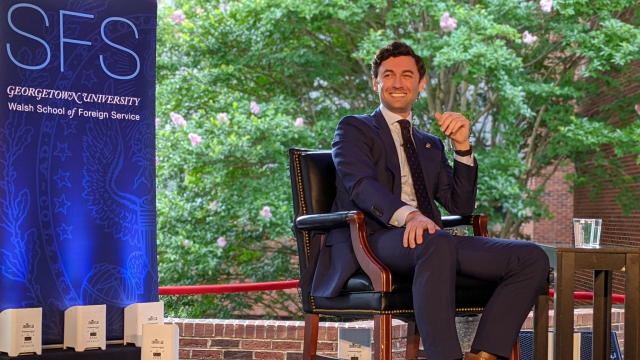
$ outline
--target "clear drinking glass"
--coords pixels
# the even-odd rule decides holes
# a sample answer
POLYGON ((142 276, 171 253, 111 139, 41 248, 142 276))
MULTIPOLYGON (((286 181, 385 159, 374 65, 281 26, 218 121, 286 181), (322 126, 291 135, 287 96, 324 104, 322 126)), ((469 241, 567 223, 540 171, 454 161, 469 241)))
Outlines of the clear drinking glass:
POLYGON ((600 243, 600 239, 602 219, 591 219, 573 218, 574 229, 575 245, 577 247, 599 247, 600 243))

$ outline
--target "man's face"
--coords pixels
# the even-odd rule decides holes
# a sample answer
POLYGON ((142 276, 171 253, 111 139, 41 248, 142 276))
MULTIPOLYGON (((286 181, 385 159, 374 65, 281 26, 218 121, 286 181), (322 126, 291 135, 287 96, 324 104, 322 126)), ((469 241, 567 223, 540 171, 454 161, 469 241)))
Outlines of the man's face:
POLYGON ((388 110, 401 116, 408 117, 413 104, 417 99, 425 84, 425 78, 419 79, 419 74, 415 60, 409 56, 402 56, 398 57, 392 57, 382 62, 379 68, 378 77, 373 79, 374 90, 378 92, 381 102, 388 110))

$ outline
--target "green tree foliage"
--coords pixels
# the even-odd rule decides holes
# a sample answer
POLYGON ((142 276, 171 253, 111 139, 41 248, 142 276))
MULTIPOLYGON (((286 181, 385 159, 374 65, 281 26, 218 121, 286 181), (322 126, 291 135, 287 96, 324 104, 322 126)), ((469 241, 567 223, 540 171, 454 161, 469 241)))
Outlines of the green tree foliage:
MULTIPOLYGON (((337 121, 346 114, 371 112, 379 102, 371 87, 369 62, 377 49, 393 40, 407 41, 425 60, 428 69, 426 90, 413 108, 418 127, 441 136, 432 115, 437 111, 463 111, 473 124, 472 141, 480 166, 478 211, 489 214, 501 237, 518 237, 522 223, 551 216, 539 198, 545 186, 530 190, 528 184, 536 177, 546 178, 558 167, 573 161, 582 165, 570 180, 575 185, 590 185, 595 193, 604 182, 620 188, 619 202, 627 212, 640 208, 640 195, 630 190, 639 179, 626 175, 618 158, 604 157, 603 147, 612 146, 617 156, 640 153, 640 123, 634 107, 640 100, 623 94, 614 73, 637 79, 629 65, 640 57, 640 38, 633 0, 576 0, 531 2, 510 0, 467 1, 381 0, 245 0, 225 2, 206 0, 177 0, 174 6, 162 6, 159 12, 158 45, 157 167, 160 274, 162 285, 273 281, 299 277, 291 228, 292 210, 286 151, 288 147, 329 148, 337 121), (593 98, 611 93, 617 100, 597 115, 580 112, 593 98)), ((191 316, 239 316, 256 303, 264 305, 270 317, 289 308, 296 315, 297 295, 252 293, 239 295, 167 298, 170 311, 191 316)))

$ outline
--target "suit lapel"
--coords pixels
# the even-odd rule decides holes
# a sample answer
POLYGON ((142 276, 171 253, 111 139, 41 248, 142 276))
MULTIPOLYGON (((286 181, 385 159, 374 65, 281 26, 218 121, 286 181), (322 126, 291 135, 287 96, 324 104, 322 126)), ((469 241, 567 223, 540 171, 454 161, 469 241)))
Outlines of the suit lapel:
POLYGON ((385 147, 386 161, 387 166, 394 176, 392 193, 400 198, 401 194, 401 175, 399 161, 395 143, 388 125, 380 109, 378 107, 372 115, 374 127, 375 125, 381 138, 384 146, 385 147))
POLYGON ((437 179, 439 167, 440 153, 438 150, 440 148, 439 144, 434 144, 425 134, 420 131, 417 131, 414 127, 414 139, 419 158, 421 163, 422 169, 428 190, 430 198, 433 202, 435 194, 435 190, 434 185, 438 183, 437 179))

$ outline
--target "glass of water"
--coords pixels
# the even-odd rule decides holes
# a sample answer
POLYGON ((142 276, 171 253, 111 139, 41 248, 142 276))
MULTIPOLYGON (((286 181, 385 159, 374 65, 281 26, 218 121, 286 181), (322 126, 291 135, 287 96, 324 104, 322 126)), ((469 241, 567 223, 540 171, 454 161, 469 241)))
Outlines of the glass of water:
POLYGON ((573 221, 574 226, 575 246, 588 248, 593 247, 599 247, 600 243, 600 239, 602 220, 600 219, 590 219, 574 218, 573 221))

